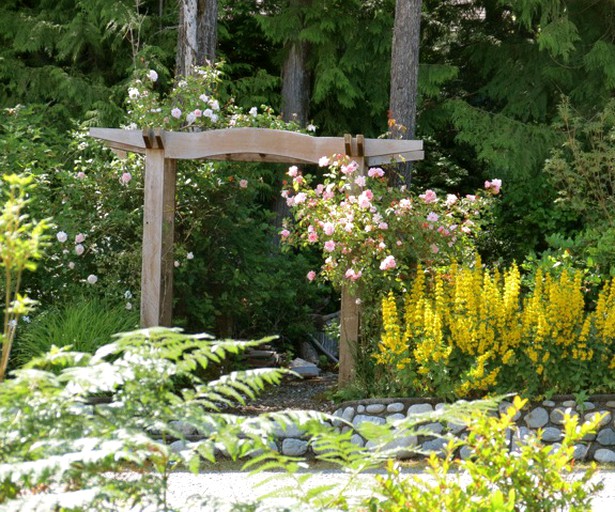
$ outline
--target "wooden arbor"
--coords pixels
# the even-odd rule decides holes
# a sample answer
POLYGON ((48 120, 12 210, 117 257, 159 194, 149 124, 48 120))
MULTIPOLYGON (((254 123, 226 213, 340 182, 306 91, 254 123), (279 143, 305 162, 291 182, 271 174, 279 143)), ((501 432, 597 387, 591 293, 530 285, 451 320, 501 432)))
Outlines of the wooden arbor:
MULTIPOLYGON (((141 306, 141 327, 171 326, 173 290, 173 250, 176 183, 176 161, 183 159, 206 159, 251 162, 299 164, 317 164, 321 157, 336 154, 346 154, 358 163, 360 172, 364 172, 366 167, 404 160, 410 161, 423 159, 422 141, 366 139, 361 135, 338 137, 314 137, 299 133, 259 128, 239 128, 186 133, 165 131, 158 129, 130 130, 103 128, 91 128, 90 135, 103 141, 114 150, 145 154, 144 201, 144 223, 142 247, 141 306)), ((358 341, 359 327, 359 316, 355 298, 343 289, 342 296, 339 383, 349 382, 354 367, 352 346, 358 341)))

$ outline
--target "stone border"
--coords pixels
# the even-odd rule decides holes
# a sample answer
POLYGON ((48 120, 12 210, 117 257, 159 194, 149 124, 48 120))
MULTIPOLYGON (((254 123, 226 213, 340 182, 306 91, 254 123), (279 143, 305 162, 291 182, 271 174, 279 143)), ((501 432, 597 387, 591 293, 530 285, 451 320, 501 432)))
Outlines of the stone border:
MULTIPOLYGON (((597 414, 605 414, 596 434, 588 435, 575 446, 574 458, 581 461, 596 461, 602 463, 615 463, 615 395, 593 395, 581 404, 577 404, 572 395, 560 395, 538 402, 529 403, 513 418, 519 430, 510 441, 512 450, 531 433, 541 429, 541 440, 546 445, 557 446, 563 435, 563 415, 567 411, 585 421, 597 414)), ((344 421, 333 422, 343 433, 365 422, 384 424, 418 414, 436 411, 444 407, 446 403, 434 398, 390 398, 386 399, 366 399, 341 403, 332 414, 344 421)), ((422 435, 410 435, 402 433, 396 440, 388 444, 386 448, 397 450, 397 458, 424 457, 426 452, 441 452, 447 441, 443 436, 448 435, 463 437, 467 434, 465 425, 441 422, 427 422, 420 427, 422 435)), ((300 426, 291 424, 277 428, 271 447, 288 456, 313 456, 314 454, 307 437, 300 426)), ((182 427, 187 440, 195 440, 202 437, 185 422, 177 422, 176 427, 182 427)), ((355 431, 351 441, 361 447, 370 448, 374 445, 355 431)), ((176 441, 170 445, 173 449, 180 450, 186 447, 186 441, 176 441)), ((499 411, 504 412, 511 406, 511 402, 505 400, 499 403, 499 411)), ((459 456, 464 459, 470 456, 470 450, 465 446, 460 449, 459 456)))

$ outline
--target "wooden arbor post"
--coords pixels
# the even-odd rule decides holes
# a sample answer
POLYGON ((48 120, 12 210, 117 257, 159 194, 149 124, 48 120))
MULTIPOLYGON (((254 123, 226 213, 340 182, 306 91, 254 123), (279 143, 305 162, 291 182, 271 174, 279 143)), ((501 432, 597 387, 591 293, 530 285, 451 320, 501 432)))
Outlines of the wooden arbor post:
MULTIPOLYGON (((141 326, 146 327, 172 325, 173 276, 173 249, 176 182, 176 161, 182 159, 203 159, 267 163, 316 164, 322 156, 345 154, 356 160, 362 173, 366 166, 380 165, 398 161, 410 161, 423 159, 422 141, 365 139, 360 135, 356 137, 313 137, 305 134, 260 128, 240 128, 184 133, 163 131, 159 129, 129 130, 102 128, 91 128, 90 135, 103 141, 114 150, 139 153, 145 155, 143 244, 142 251, 141 326)), ((359 306, 356 297, 345 288, 342 293, 340 360, 340 383, 345 384, 351 379, 354 371, 354 351, 359 339, 359 306)))
POLYGON ((146 145, 145 156, 144 191, 141 291, 141 326, 172 326, 173 285, 173 254, 177 160, 165 158, 165 152, 163 136, 159 131, 155 134, 144 130, 143 138, 146 145))

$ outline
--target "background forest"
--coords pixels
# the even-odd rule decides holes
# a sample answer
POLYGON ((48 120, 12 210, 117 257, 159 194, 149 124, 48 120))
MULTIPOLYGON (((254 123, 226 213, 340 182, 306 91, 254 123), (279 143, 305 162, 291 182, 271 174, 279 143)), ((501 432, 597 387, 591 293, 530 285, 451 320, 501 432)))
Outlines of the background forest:
MULTIPOLYGON (((375 138, 404 124, 410 137, 425 140, 426 159, 413 167, 409 188, 464 195, 480 188, 485 180, 497 177, 504 183, 501 200, 484 223, 478 247, 484 262, 496 265, 516 261, 532 274, 537 267, 559 265, 582 268, 588 284, 600 282, 613 271, 615 205, 613 201, 615 146, 615 4, 610 0, 453 0, 408 2, 422 10, 416 123, 393 118, 390 90, 393 31, 399 29, 394 0, 223 0, 198 3, 204 20, 215 18, 200 54, 220 62, 222 73, 209 84, 224 108, 256 109, 264 126, 272 123, 267 107, 319 135, 363 134, 375 138)), ((31 197, 34 218, 53 217, 55 231, 39 273, 25 276, 28 295, 46 305, 37 315, 44 320, 50 305, 82 325, 83 296, 95 311, 107 311, 111 301, 125 324, 110 326, 111 333, 135 322, 138 303, 142 190, 140 161, 134 156, 122 161, 83 134, 88 126, 125 126, 132 122, 128 90, 137 78, 154 69, 158 76, 153 92, 164 95, 187 67, 182 50, 187 24, 181 2, 162 0, 4 0, 0 9, 0 162, 3 172, 31 172, 37 176, 37 189, 31 197)), ((283 169, 251 165, 207 164, 179 169, 175 317, 187 329, 243 338, 278 333, 291 342, 312 327, 312 314, 334 312, 338 307, 326 284, 310 284, 304 278, 319 256, 310 252, 281 252, 277 246, 283 169)), ((41 331, 54 328, 35 319, 22 334, 40 343, 41 331)), ((102 317, 89 311, 84 318, 102 317)))

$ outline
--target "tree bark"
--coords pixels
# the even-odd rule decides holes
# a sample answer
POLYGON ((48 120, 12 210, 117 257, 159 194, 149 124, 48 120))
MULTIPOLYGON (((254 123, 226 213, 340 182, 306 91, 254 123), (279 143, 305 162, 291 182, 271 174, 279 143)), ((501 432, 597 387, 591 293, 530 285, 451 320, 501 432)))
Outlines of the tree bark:
POLYGON ((309 47, 308 43, 299 41, 291 41, 288 50, 283 66, 282 73, 282 116, 285 121, 290 121, 295 120, 303 126, 307 124, 309 117, 310 75, 307 65, 309 51, 309 47))
MULTIPOLYGON (((390 129, 390 138, 410 140, 414 138, 416 126, 416 106, 418 83, 420 28, 422 0, 396 0, 395 18, 392 47, 391 64, 390 107, 389 117, 390 129)), ((399 166, 400 184, 410 185, 411 175, 411 167, 408 162, 399 166)))
MULTIPOLYGON (((281 107, 282 118, 286 121, 296 121, 302 126, 306 125, 309 119, 309 107, 311 76, 308 66, 309 49, 309 43, 301 41, 295 36, 286 42, 286 53, 282 71, 282 102, 281 107)), ((285 199, 278 195, 276 200, 275 209, 276 216, 275 221, 276 233, 280 231, 284 219, 289 217, 290 212, 285 199)), ((291 8, 310 5, 312 0, 290 0, 289 4, 291 8)), ((279 245, 280 240, 277 234, 275 240, 275 245, 279 245)))
POLYGON ((186 76, 192 72, 193 66, 205 64, 208 60, 214 62, 216 53, 218 5, 217 0, 179 0, 179 20, 178 43, 176 58, 176 76, 186 76))

